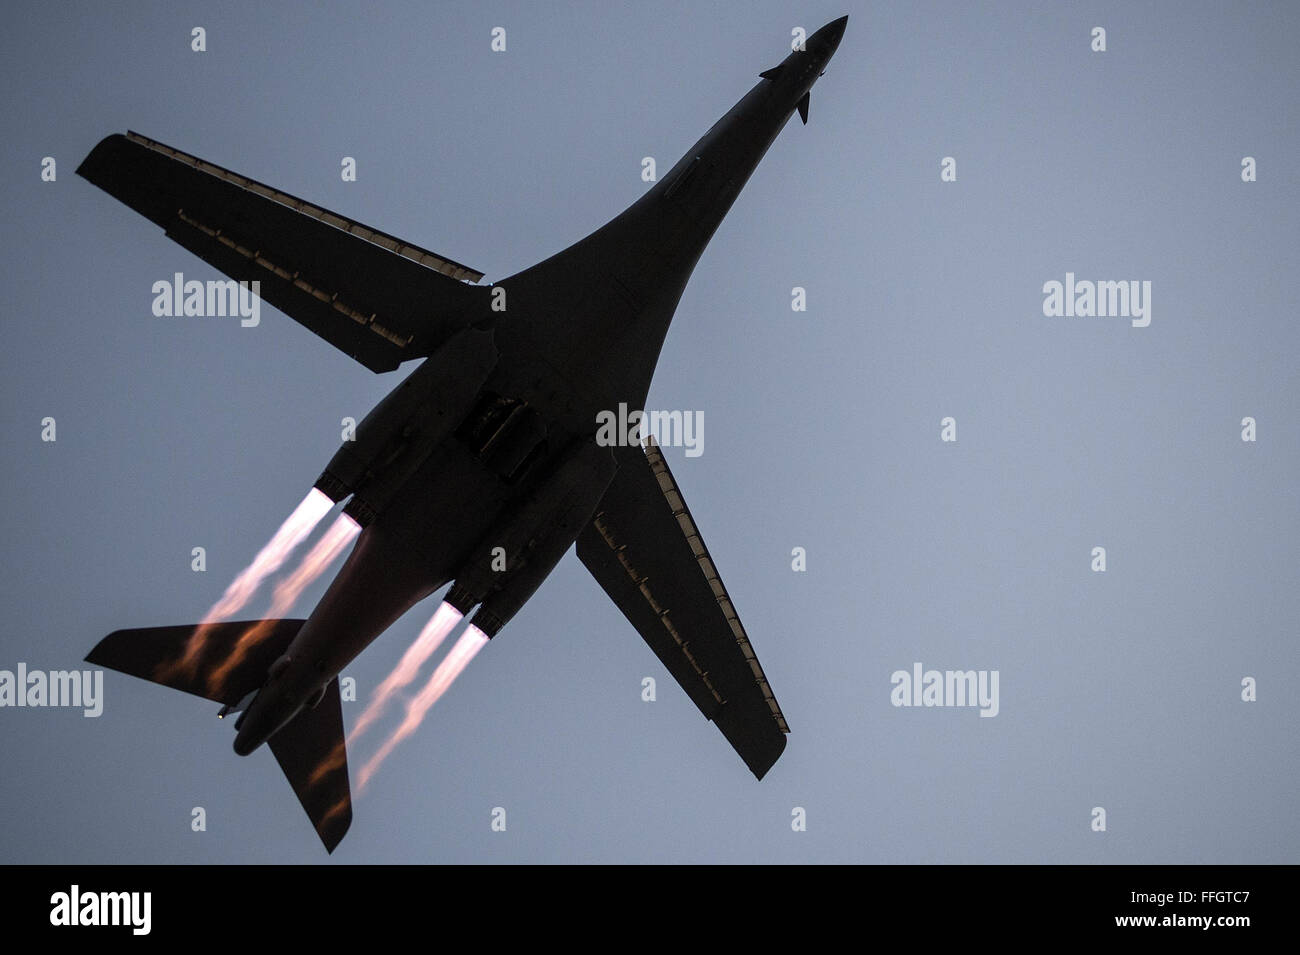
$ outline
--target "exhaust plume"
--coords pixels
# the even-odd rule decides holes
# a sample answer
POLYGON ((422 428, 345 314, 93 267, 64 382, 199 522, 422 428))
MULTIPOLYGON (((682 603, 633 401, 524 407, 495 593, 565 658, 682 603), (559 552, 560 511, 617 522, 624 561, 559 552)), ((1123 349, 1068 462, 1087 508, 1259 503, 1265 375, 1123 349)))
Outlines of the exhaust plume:
POLYGON ((374 773, 397 745, 416 730, 429 710, 441 697, 489 639, 479 628, 471 624, 436 669, 425 686, 416 697, 407 704, 407 712, 404 720, 379 750, 360 771, 357 789, 363 790, 374 773))
POLYGON ((355 742, 380 715, 391 697, 398 691, 409 685, 418 675, 420 669, 432 656, 447 636, 452 632, 462 619, 461 611, 443 601, 394 669, 377 688, 375 695, 362 714, 350 735, 349 743, 355 742))
POLYGON ((158 679, 166 679, 184 668, 192 674, 197 666, 211 625, 227 620, 243 609, 265 580, 279 569, 288 557, 311 533, 335 503, 318 489, 312 488, 254 559, 232 582, 218 601, 203 618, 187 642, 181 658, 159 667, 158 679))
POLYGON ((272 605, 267 618, 252 625, 241 635, 229 656, 210 675, 208 688, 219 692, 230 673, 252 647, 257 645, 271 629, 273 620, 283 617, 293 606, 304 590, 322 574, 362 529, 349 515, 341 514, 312 548, 291 575, 281 581, 275 588, 272 605))
POLYGON ((320 491, 313 488, 246 569, 238 575, 201 623, 213 623, 227 620, 245 606, 265 579, 278 570, 290 554, 312 531, 333 506, 333 501, 320 491))

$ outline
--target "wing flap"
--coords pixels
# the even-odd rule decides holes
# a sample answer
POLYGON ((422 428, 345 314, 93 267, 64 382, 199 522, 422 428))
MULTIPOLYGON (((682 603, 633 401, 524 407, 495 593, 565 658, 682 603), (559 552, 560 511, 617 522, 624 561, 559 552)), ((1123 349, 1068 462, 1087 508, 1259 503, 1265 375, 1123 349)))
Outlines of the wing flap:
POLYGON ((403 361, 427 354, 451 334, 471 321, 487 290, 470 285, 483 276, 477 271, 268 186, 131 132, 109 136, 97 145, 76 172, 162 227, 169 237, 237 281, 259 281, 262 298, 375 372, 393 370, 403 361))
POLYGON ((620 454, 620 469, 591 522, 577 540, 577 555, 707 719, 714 722, 753 772, 761 779, 784 749, 788 727, 748 637, 663 456, 651 442, 643 451, 631 447, 620 454))

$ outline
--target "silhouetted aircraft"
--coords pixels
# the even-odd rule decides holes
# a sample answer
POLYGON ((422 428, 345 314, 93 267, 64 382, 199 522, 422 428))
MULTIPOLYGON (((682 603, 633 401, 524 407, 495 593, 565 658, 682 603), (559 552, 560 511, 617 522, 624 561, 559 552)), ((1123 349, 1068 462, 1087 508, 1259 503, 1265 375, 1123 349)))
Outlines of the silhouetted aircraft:
POLYGON ((597 415, 620 407, 642 409, 670 321, 697 260, 761 158, 796 110, 806 124, 810 91, 838 46, 848 17, 823 26, 754 85, 650 190, 617 217, 571 247, 490 287, 477 285, 482 273, 132 132, 103 139, 77 172, 163 228, 169 237, 235 281, 259 282, 262 298, 377 374, 418 358, 423 362, 368 415, 313 485, 327 508, 350 497, 343 511, 361 530, 345 563, 308 619, 208 620, 198 625, 117 631, 96 645, 87 661, 213 699, 239 715, 234 748, 241 756, 268 742, 327 848, 332 851, 351 823, 351 801, 337 673, 414 604, 452 581, 444 602, 471 619, 485 642, 506 625, 576 540, 578 556, 691 699, 761 779, 784 750, 787 723, 671 473, 654 443, 597 441, 597 415))

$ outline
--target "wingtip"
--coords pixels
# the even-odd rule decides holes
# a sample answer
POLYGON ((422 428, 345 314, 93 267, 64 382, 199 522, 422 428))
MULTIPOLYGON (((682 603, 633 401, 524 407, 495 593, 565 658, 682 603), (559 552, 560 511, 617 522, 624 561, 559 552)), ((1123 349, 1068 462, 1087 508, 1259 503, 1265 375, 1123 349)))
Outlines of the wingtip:
POLYGON ((121 133, 113 133, 102 138, 90 151, 75 170, 76 174, 89 181, 94 182, 93 176, 96 166, 101 165, 106 154, 111 152, 121 142, 126 141, 126 136, 121 133))
POLYGON ((755 776, 757 780, 761 781, 780 758, 786 748, 787 738, 785 734, 781 734, 779 740, 775 741, 769 750, 763 753, 761 759, 746 759, 746 763, 755 776))

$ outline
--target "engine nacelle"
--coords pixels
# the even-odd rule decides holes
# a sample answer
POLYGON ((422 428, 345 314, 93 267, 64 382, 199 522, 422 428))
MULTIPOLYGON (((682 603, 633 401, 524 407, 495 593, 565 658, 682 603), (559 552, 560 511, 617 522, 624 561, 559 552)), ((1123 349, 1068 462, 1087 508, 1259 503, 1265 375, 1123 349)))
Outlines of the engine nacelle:
POLYGON ((529 498, 502 518, 477 547, 474 555, 458 575, 445 600, 464 615, 477 604, 483 603, 473 621, 489 638, 495 635, 533 594, 589 522, 618 468, 611 449, 589 440, 573 449, 529 498), (499 547, 504 553, 504 570, 500 567, 501 551, 492 557, 499 547))
POLYGON ((467 328, 456 334, 425 360, 411 375, 368 414, 358 427, 355 440, 343 444, 314 485, 334 501, 355 494, 345 511, 365 527, 396 491, 455 429, 469 412, 480 389, 497 363, 498 353, 491 332, 467 328))

